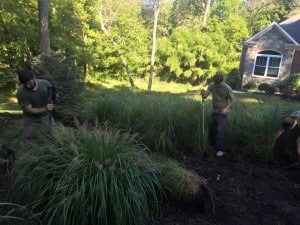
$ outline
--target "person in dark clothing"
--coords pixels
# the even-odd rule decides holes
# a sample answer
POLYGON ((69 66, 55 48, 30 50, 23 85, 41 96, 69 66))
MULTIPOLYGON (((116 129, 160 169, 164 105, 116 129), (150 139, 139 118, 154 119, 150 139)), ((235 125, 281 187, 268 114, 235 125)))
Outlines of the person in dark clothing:
POLYGON ((23 135, 23 139, 26 140, 32 139, 40 129, 49 125, 49 112, 54 109, 54 104, 50 100, 48 91, 51 85, 47 80, 40 79, 36 79, 33 70, 25 69, 20 71, 18 75, 21 86, 18 90, 17 93, 18 104, 22 107, 23 113, 24 122, 23 135))
POLYGON ((209 130, 209 139, 212 146, 216 151, 216 156, 221 157, 225 154, 225 132, 227 120, 227 115, 229 111, 232 106, 236 101, 236 99, 230 86, 223 82, 223 76, 218 74, 213 77, 213 82, 209 84, 207 90, 201 90, 201 94, 204 99, 208 97, 210 93, 212 93, 213 111, 211 115, 211 118, 209 130))
POLYGON ((275 140, 273 150, 273 155, 276 162, 281 165, 284 166, 288 167, 300 161, 300 122, 299 124, 300 116, 300 111, 297 111, 292 114, 288 116, 283 119, 281 124, 282 128, 275 134, 275 140))

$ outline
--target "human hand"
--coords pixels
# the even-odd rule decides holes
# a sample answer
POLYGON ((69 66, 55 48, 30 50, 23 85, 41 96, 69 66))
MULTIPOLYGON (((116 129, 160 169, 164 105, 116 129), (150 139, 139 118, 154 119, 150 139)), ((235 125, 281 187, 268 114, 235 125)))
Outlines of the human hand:
POLYGON ((229 111, 229 109, 225 108, 224 108, 219 112, 223 115, 226 115, 229 111))
POLYGON ((52 111, 54 108, 54 104, 51 103, 47 104, 46 108, 47 106, 47 111, 52 111))
POLYGON ((283 134, 284 130, 282 129, 280 130, 278 130, 275 134, 275 140, 283 134))

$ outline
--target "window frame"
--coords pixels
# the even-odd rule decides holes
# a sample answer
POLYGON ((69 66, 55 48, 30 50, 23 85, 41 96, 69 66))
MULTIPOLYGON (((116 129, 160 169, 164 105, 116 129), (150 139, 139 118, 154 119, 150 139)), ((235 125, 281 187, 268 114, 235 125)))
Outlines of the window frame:
POLYGON ((256 55, 256 56, 253 67, 252 76, 256 77, 267 78, 273 79, 277 79, 279 78, 280 68, 281 70, 282 58, 283 58, 282 54, 279 53, 275 51, 269 50, 263 50, 265 51, 258 52, 256 55), (263 57, 267 58, 267 61, 265 66, 264 73, 263 75, 259 75, 255 74, 255 70, 258 65, 257 66, 257 61, 258 57, 263 57), (270 64, 271 57, 272 58, 280 59, 280 62, 278 67, 272 67, 268 64, 270 64), (267 73, 269 69, 270 68, 278 68, 278 72, 276 77, 272 76, 268 76, 267 73), (275 54, 270 54, 273 53, 275 54))

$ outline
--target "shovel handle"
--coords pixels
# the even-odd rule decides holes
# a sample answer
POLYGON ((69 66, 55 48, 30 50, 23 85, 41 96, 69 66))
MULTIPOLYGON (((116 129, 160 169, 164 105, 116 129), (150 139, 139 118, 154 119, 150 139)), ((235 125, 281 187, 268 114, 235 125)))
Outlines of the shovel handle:
POLYGON ((202 95, 202 133, 204 138, 205 124, 205 114, 204 103, 204 99, 202 95))
MULTIPOLYGON (((52 104, 53 103, 52 98, 52 86, 50 86, 47 88, 48 102, 48 103, 52 104)), ((52 111, 48 111, 49 119, 49 124, 51 124, 52 120, 52 111)))

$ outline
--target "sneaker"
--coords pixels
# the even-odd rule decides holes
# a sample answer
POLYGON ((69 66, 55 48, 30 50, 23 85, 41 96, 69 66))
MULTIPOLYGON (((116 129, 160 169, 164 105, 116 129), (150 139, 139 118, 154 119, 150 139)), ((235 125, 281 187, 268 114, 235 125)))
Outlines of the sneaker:
POLYGON ((225 152, 221 151, 218 151, 216 154, 217 157, 221 157, 225 155, 225 152))

